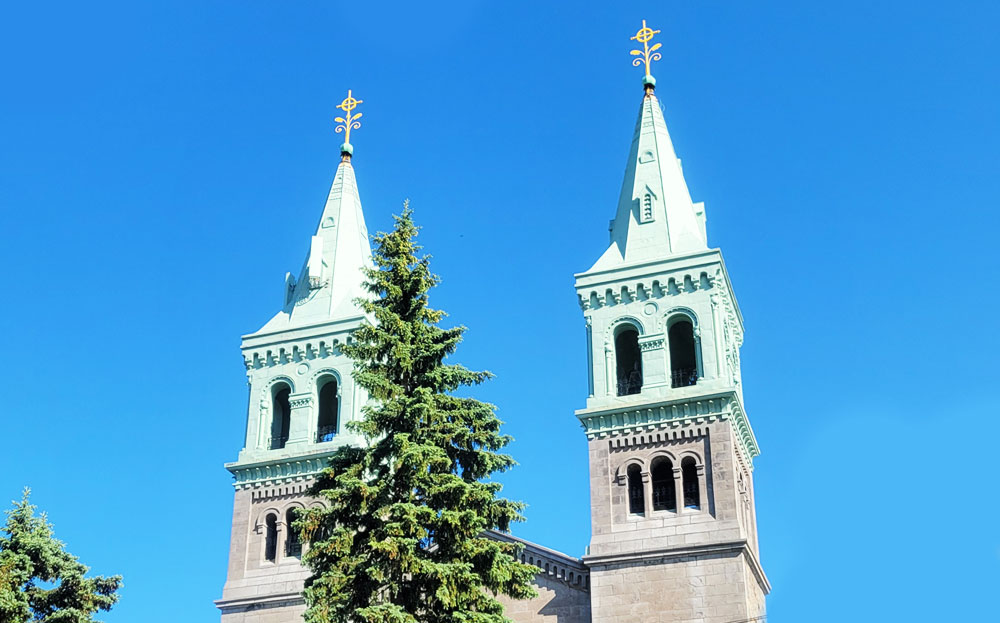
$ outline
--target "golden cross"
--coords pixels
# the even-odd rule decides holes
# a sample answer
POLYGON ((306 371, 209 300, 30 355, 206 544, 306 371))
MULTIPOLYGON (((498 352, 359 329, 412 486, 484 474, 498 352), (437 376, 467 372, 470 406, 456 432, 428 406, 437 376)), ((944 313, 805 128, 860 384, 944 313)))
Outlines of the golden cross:
POLYGON ((637 66, 643 63, 645 64, 645 74, 647 78, 651 77, 650 68, 651 62, 661 59, 661 55, 657 50, 661 47, 661 43, 656 43, 652 46, 648 45, 655 35, 661 32, 660 30, 653 30, 646 26, 646 20, 642 20, 642 28, 630 39, 640 41, 644 46, 643 50, 632 50, 630 54, 639 58, 634 58, 632 65, 637 66))
POLYGON ((336 117, 335 120, 338 124, 335 129, 336 133, 345 132, 345 145, 350 149, 350 133, 352 129, 359 129, 361 124, 359 120, 362 116, 362 113, 352 114, 352 111, 363 101, 353 98, 350 88, 347 96, 337 107, 343 110, 346 116, 342 117, 336 117))

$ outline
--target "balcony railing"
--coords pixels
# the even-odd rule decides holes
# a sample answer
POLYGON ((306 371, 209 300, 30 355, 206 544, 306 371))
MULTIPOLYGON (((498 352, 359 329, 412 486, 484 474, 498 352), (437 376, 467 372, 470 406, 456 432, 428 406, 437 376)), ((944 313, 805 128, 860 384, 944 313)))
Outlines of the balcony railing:
POLYGON ((267 443, 267 447, 270 449, 279 449, 284 448, 288 440, 288 436, 283 436, 279 437, 272 437, 268 438, 267 443))
POLYGON ((698 379, 698 373, 696 368, 684 368, 682 369, 673 370, 671 375, 673 388, 692 386, 696 384, 698 379))
POLYGON ((324 426, 317 429, 316 442, 319 443, 333 440, 337 432, 337 426, 324 426))

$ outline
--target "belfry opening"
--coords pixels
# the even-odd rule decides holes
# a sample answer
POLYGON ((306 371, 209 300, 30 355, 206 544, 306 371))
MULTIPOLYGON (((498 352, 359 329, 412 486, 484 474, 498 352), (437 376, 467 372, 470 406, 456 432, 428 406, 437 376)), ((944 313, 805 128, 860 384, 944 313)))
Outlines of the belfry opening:
POLYGON ((640 393, 643 383, 641 361, 641 353, 638 342, 639 333, 633 325, 626 325, 616 331, 615 338, 616 371, 617 385, 617 395, 622 396, 640 393))

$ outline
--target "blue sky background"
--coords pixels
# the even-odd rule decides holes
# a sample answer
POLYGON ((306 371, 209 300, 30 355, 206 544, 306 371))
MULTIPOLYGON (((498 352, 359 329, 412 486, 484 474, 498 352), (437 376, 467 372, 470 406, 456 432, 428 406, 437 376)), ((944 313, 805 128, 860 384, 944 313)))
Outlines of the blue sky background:
POLYGON ((332 118, 348 87, 363 101, 364 127, 354 135, 355 165, 369 228, 380 231, 409 196, 442 284, 431 300, 470 330, 457 359, 498 375, 476 395, 497 404, 521 466, 505 477, 506 493, 531 505, 519 535, 579 556, 589 540, 586 442, 573 413, 586 396, 584 329, 571 275, 589 267, 605 248, 641 94, 640 71, 629 64, 630 37, 643 17, 663 32, 657 91, 694 198, 706 202, 710 243, 723 249, 747 326, 743 366, 747 408, 762 449, 755 471, 763 565, 775 587, 768 604, 770 621, 996 621, 1000 575, 997 376, 997 207, 1000 202, 999 9, 991 2, 465 2, 452 4, 239 1, 7 3, 0 12, 0 257, 1 327, 0 500, 14 499, 27 484, 72 551, 100 573, 125 575, 121 602, 107 622, 217 621, 229 539, 232 491, 223 463, 235 459, 245 428, 246 390, 238 337, 260 327, 280 306, 284 272, 299 270, 339 159, 332 118))

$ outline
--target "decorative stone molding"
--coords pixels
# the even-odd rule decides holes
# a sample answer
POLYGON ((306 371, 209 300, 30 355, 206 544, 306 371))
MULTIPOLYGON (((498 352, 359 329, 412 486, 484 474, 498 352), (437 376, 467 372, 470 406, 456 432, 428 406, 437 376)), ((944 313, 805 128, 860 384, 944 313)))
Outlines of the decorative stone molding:
POLYGON ((739 400, 732 391, 712 397, 702 397, 594 413, 586 413, 578 415, 588 439, 613 438, 617 444, 627 443, 637 435, 668 431, 672 434, 684 436, 703 434, 698 426, 718 421, 731 421, 742 450, 750 460, 759 455, 759 448, 739 400))
POLYGON ((226 465, 235 478, 234 486, 237 490, 250 489, 255 489, 293 483, 298 483, 313 478, 326 467, 327 461, 331 453, 322 454, 279 461, 243 465, 235 464, 226 465))
MULTIPOLYGON (((603 292, 592 288, 584 288, 577 290, 579 303, 583 311, 623 303, 622 289, 631 301, 666 298, 700 290, 714 289, 718 281, 706 271, 695 271, 678 270, 662 275, 650 281, 648 277, 643 277, 641 282, 638 278, 633 283, 619 283, 613 288, 605 288, 603 292)), ((721 274, 721 270, 717 270, 717 274, 721 274)))
POLYGON ((590 585, 590 572, 580 559, 546 548, 506 533, 491 530, 486 533, 488 537, 499 541, 520 543, 523 547, 519 557, 520 561, 526 564, 534 565, 540 569, 539 575, 545 576, 550 580, 558 581, 565 584, 574 589, 589 593, 590 585))
POLYGON ((312 395, 308 393, 293 395, 289 397, 289 405, 292 409, 304 407, 309 405, 312 401, 312 395))
MULTIPOLYGON (((245 366, 250 370, 271 367, 290 362, 296 362, 309 361, 339 356, 341 352, 342 341, 340 338, 324 337, 323 339, 309 338, 298 341, 284 342, 282 346, 253 348, 246 349, 243 353, 245 366)), ((349 336, 346 341, 350 344, 349 336)))
POLYGON ((665 340, 662 336, 657 338, 651 338, 646 340, 640 339, 639 344, 640 350, 644 352, 653 350, 662 349, 664 346, 665 340))

